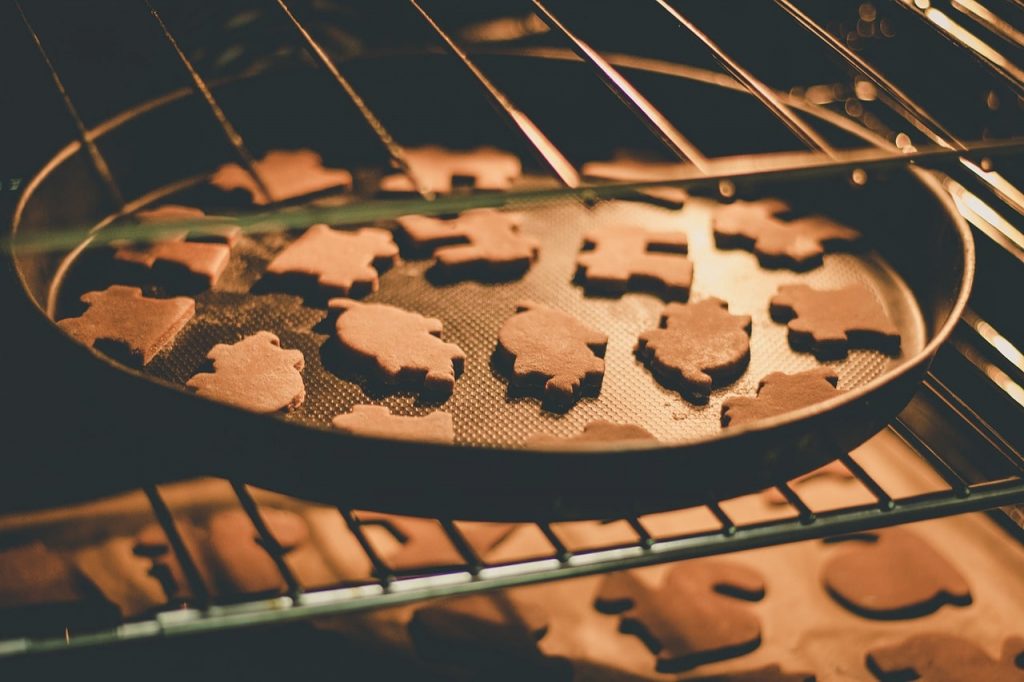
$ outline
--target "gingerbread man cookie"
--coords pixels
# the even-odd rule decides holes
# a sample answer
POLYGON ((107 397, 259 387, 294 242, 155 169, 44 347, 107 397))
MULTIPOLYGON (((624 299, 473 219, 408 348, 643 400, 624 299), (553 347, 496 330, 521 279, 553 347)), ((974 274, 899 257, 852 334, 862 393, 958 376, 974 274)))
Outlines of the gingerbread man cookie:
POLYGON ((419 386, 425 391, 447 396, 453 391, 455 381, 462 371, 467 355, 456 345, 439 339, 443 328, 442 321, 385 304, 363 303, 350 299, 336 298, 329 301, 329 309, 342 311, 336 322, 336 336, 344 351, 360 360, 370 363, 381 379, 388 383, 408 383, 419 386))
MULTIPOLYGON (((513 154, 493 147, 485 146, 466 151, 451 150, 436 146, 406 149, 406 158, 410 169, 426 190, 441 193, 451 193, 455 178, 469 178, 477 190, 506 190, 523 173, 520 159, 513 154)), ((412 192, 417 190, 411 179, 402 174, 383 177, 380 186, 381 190, 387 192, 412 192)))
POLYGON ((324 224, 318 224, 311 227, 274 258, 267 267, 266 272, 270 275, 279 277, 296 276, 315 279, 318 286, 329 293, 347 296, 362 296, 377 290, 379 286, 379 271, 391 266, 398 257, 398 249, 390 232, 384 229, 367 227, 354 231, 335 230, 324 224))
POLYGON ((750 355, 751 316, 730 314, 726 303, 715 297, 696 303, 669 303, 662 313, 660 321, 661 328, 645 331, 640 335, 636 352, 652 371, 659 382, 697 400, 705 400, 712 389, 736 379, 748 366, 750 355))
POLYGON ((148 364, 164 347, 168 345, 195 314, 195 300, 185 297, 164 299, 144 298, 141 289, 119 285, 113 285, 102 291, 84 293, 80 300, 89 306, 80 317, 59 320, 56 325, 84 345, 95 347, 136 366, 148 364))
POLYGON ((842 392, 835 389, 839 378, 833 371, 827 368, 818 368, 794 374, 775 372, 764 377, 759 383, 756 397, 733 396, 726 399, 722 406, 722 423, 723 427, 742 425, 783 414, 827 400, 842 392))
POLYGON ((588 291, 609 295, 618 295, 630 290, 648 289, 659 292, 665 299, 684 300, 688 297, 693 275, 693 264, 686 257, 687 241, 685 233, 656 231, 637 227, 612 227, 590 230, 584 237, 584 250, 577 258, 577 278, 588 291))
POLYGON ((607 335, 589 328, 567 313, 530 301, 524 301, 517 305, 518 313, 504 323, 498 333, 498 364, 509 370, 513 386, 542 388, 545 405, 555 408, 568 407, 579 398, 584 389, 593 392, 599 390, 604 373, 603 357, 608 339, 607 335))
POLYGON ((272 196, 264 196, 250 173, 236 163, 225 164, 218 169, 211 178, 211 184, 224 191, 240 189, 249 193, 254 204, 262 205, 291 199, 336 188, 349 188, 352 184, 352 174, 347 170, 325 168, 320 154, 308 149, 293 150, 273 150, 254 163, 255 170, 272 196))
POLYGON ((454 443, 454 429, 451 415, 445 412, 432 412, 423 416, 403 416, 393 415, 387 407, 367 405, 355 405, 349 413, 336 415, 331 424, 337 429, 353 435, 376 438, 407 440, 447 444, 454 443))
POLYGON ((201 396, 237 407, 259 413, 271 413, 296 407, 302 403, 305 393, 301 371, 305 365, 302 351, 282 349, 277 335, 267 331, 260 331, 234 344, 216 344, 206 357, 213 362, 213 373, 198 373, 185 383, 201 396))
POLYGON ((810 350, 820 357, 841 357, 851 348, 872 348, 892 354, 899 353, 900 334, 871 290, 863 284, 853 284, 837 290, 817 290, 802 284, 781 286, 770 302, 770 314, 776 321, 787 322, 790 344, 796 350, 810 350))

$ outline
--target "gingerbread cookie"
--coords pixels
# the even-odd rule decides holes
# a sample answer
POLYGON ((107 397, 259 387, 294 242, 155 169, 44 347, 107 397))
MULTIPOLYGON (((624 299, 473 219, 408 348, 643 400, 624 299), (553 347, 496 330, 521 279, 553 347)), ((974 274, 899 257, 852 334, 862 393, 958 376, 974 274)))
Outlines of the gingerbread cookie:
POLYGON ((334 294, 349 296, 362 296, 377 290, 379 286, 379 271, 393 265, 398 255, 398 249, 389 231, 378 228, 362 228, 356 231, 335 230, 324 224, 318 224, 311 227, 274 258, 267 267, 266 272, 272 276, 313 277, 320 288, 334 294))
POLYGON ((174 338, 195 314, 195 301, 184 296, 166 299, 144 298, 140 289, 119 285, 113 285, 104 290, 85 293, 80 300, 89 307, 80 317, 66 318, 57 322, 59 327, 81 343, 98 349, 136 366, 146 365, 174 338))
POLYGON ((861 241, 862 233, 822 216, 811 216, 788 221, 781 220, 776 215, 789 210, 788 204, 777 199, 767 199, 751 202, 739 201, 718 208, 714 213, 713 226, 717 247, 725 249, 743 248, 754 252, 763 267, 787 267, 798 270, 810 269, 822 265, 824 252, 851 247, 861 241))
POLYGON ((628 290, 647 289, 658 291, 665 299, 684 300, 688 297, 693 275, 692 262, 685 257, 687 242, 685 233, 655 231, 637 227, 613 227, 590 230, 584 237, 584 251, 577 258, 577 278, 587 290, 600 294, 618 295, 628 290))
POLYGON ((277 335, 267 331, 260 331, 234 344, 216 344, 206 357, 213 362, 213 373, 198 373, 185 383, 201 396, 237 407, 259 413, 269 413, 295 408, 303 402, 305 392, 301 372, 305 363, 301 351, 282 349, 277 335))
MULTIPOLYGON (((615 153, 612 161, 593 161, 584 163, 581 170, 583 175, 595 179, 629 183, 644 183, 668 180, 684 177, 693 171, 692 165, 676 162, 655 161, 619 151, 615 153)), ((684 188, 667 185, 639 188, 637 192, 674 207, 680 207, 688 198, 688 194, 684 188)))
POLYGON ((353 356, 372 365, 379 377, 388 383, 408 383, 421 386, 424 391, 445 395, 451 395, 456 378, 462 373, 466 355, 457 345, 445 342, 439 338, 443 328, 442 321, 385 304, 363 303, 344 298, 329 300, 329 309, 342 311, 336 322, 336 335, 344 351, 353 356))
POLYGON ((770 311, 772 318, 780 322, 787 322, 790 344, 795 349, 812 351, 819 356, 838 357, 844 356, 849 348, 870 348, 893 354, 899 353, 900 334, 871 290, 863 284, 853 284, 837 290, 817 290, 802 284, 780 286, 778 292, 770 301, 770 311))
POLYGON ((964 606, 971 603, 971 591, 962 575, 925 541, 907 529, 896 527, 836 539, 845 545, 826 565, 823 574, 824 587, 834 599, 851 611, 867 618, 885 619, 912 618, 932 613, 945 604, 964 606))
POLYGON ((352 184, 352 174, 347 170, 325 168, 320 154, 308 149, 293 150, 272 150, 261 159, 255 161, 254 168, 272 196, 265 198, 249 171, 234 163, 222 165, 211 178, 211 184, 224 191, 243 190, 249 193, 254 204, 261 205, 295 198, 336 188, 349 188, 352 184))
MULTIPOLYGON (((239 508, 215 513, 208 522, 208 542, 219 573, 235 591, 246 594, 279 593, 286 589, 287 585, 270 552, 270 548, 265 546, 249 516, 239 508)), ((261 508, 260 514, 268 530, 280 547, 282 552, 286 553, 298 547, 309 538, 309 528, 305 520, 294 512, 270 508, 261 508)))
POLYGON ((786 672, 778 664, 774 664, 755 669, 732 673, 725 673, 695 678, 688 678, 689 682, 816 682, 817 677, 813 673, 803 672, 786 672))
POLYGON ((607 335, 589 328, 567 313, 530 301, 517 304, 517 313, 504 323, 498 332, 497 363, 510 373, 512 386, 542 389, 545 405, 555 409, 571 406, 584 390, 596 393, 600 388, 604 373, 603 357, 608 339, 607 335))
POLYGON ((398 221, 413 248, 419 252, 432 251, 435 258, 434 270, 438 276, 448 280, 467 279, 478 279, 486 281, 501 281, 519 278, 525 274, 539 253, 539 242, 518 232, 516 217, 490 209, 479 209, 466 212, 453 220, 442 220, 418 215, 402 216, 398 221))
POLYGON ((759 383, 756 397, 734 396, 727 398, 722 405, 722 423, 723 427, 742 425, 783 414, 827 400, 840 393, 836 388, 838 377, 830 368, 817 368, 807 371, 791 374, 775 372, 764 377, 759 383))
MULTIPOLYGON (((395 571, 400 573, 421 572, 439 567, 457 567, 465 565, 465 558, 461 555, 448 536, 440 522, 435 519, 421 518, 384 513, 360 511, 358 515, 360 524, 367 526, 382 526, 402 545, 394 552, 382 551, 385 561, 395 571)), ((458 522, 458 528, 467 543, 482 559, 509 536, 515 528, 515 524, 486 522, 464 522, 458 522)))
POLYGON ((713 559, 692 559, 672 566, 660 587, 651 589, 630 571, 609 574, 602 583, 596 599, 596 608, 605 613, 621 614, 620 631, 638 636, 657 657, 657 671, 674 672, 748 653, 761 645, 761 628, 759 618, 742 605, 743 601, 757 601, 765 597, 764 581, 757 573, 741 565, 713 559))
POLYGON ((423 416, 403 416, 393 415, 388 408, 380 406, 364 405, 355 405, 350 413, 336 415, 331 423, 335 428, 349 434, 366 437, 417 441, 446 444, 454 443, 454 430, 451 414, 444 412, 432 412, 423 416))
POLYGON ((0 550, 0 609, 32 605, 74 602, 82 598, 84 593, 79 586, 80 582, 69 563, 59 554, 50 550, 41 542, 35 540, 26 544, 0 550))
POLYGON ((876 677, 883 682, 901 682, 907 680, 920 680, 928 682, 963 682, 976 680, 990 682, 1024 682, 1024 672, 1019 665, 1024 652, 1024 640, 1017 638, 1006 641, 1001 660, 993 660, 979 645, 955 635, 940 633, 918 634, 895 645, 874 648, 867 653, 867 666, 876 677))
POLYGON ((453 599, 419 608, 408 623, 408 631, 418 655, 428 661, 468 668, 474 671, 473 679, 525 679, 549 682, 567 682, 573 676, 569 662, 559 658, 547 658, 538 647, 538 641, 546 635, 549 625, 548 615, 537 608, 523 605, 504 592, 453 599))
MULTIPOLYGON (((521 161, 513 154, 493 147, 485 146, 466 151, 455 151, 436 146, 406 149, 406 158, 410 169, 425 189, 439 193, 450 193, 453 188, 453 180, 459 178, 469 178, 477 190, 507 190, 522 173, 521 161)), ((400 174, 383 177, 380 187, 383 192, 413 192, 418 190, 407 176, 400 174)))
POLYGON ((181 236, 193 242, 209 242, 233 245, 242 236, 242 229, 228 217, 207 215, 202 209, 174 204, 165 204, 155 208, 137 212, 133 217, 142 224, 179 223, 187 222, 196 224, 196 228, 182 231, 181 236))
POLYGON ((581 434, 570 437, 560 437, 541 433, 535 434, 528 438, 525 447, 543 449, 571 449, 574 444, 584 443, 616 443, 624 441, 649 440, 656 440, 654 436, 640 426, 626 424, 618 424, 600 420, 588 423, 581 434))
POLYGON ((730 314, 726 303, 715 297, 696 303, 669 303, 663 311, 660 320, 661 328, 645 331, 640 335, 636 351, 660 383, 697 400, 706 399, 712 389, 735 380, 747 367, 750 357, 749 339, 751 331, 751 316, 730 314))

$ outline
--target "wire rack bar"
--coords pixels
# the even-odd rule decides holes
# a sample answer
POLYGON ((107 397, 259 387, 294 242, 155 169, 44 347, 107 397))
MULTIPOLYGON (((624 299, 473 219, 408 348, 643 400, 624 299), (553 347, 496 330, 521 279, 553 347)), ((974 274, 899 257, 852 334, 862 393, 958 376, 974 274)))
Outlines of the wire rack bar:
POLYGON ((296 578, 284 559, 285 551, 267 525, 255 501, 245 484, 237 481, 231 481, 231 486, 243 509, 254 525, 263 547, 270 556, 287 587, 290 595, 295 597, 302 592, 302 587, 296 578))
POLYGON ((395 574, 388 565, 380 556, 367 537, 360 521, 350 509, 338 508, 348 528, 356 538, 361 548, 369 559, 373 569, 373 575, 377 578, 381 585, 385 587, 395 579, 395 574))
POLYGON ((526 140, 542 161, 566 187, 574 188, 580 186, 580 178, 574 166, 550 140, 543 131, 500 90, 483 72, 462 48, 422 6, 418 0, 409 0, 410 4, 420 15, 446 47, 464 66, 484 89, 493 105, 510 121, 512 125, 526 140))
POLYGON ((342 73, 337 64, 294 13, 285 0, 276 0, 282 11, 299 34, 312 55, 321 65, 352 102, 387 152, 395 168, 410 179, 418 194, 426 200, 433 200, 435 196, 434 192, 423 184, 409 164, 405 150, 395 139, 352 84, 342 73))
POLYGON ((483 567, 483 563, 464 535, 452 521, 446 519, 439 521, 446 535, 464 560, 466 566, 470 573, 475 574, 479 572, 483 567))
POLYGON ((667 148, 683 161, 689 161, 702 172, 706 172, 709 160, 694 143, 690 140, 627 79, 597 51, 577 35, 552 13, 541 0, 532 0, 533 6, 538 16, 553 29, 566 38, 574 51, 587 63, 594 67, 603 83, 656 135, 667 148))
POLYGON ((839 459, 843 464, 860 483, 874 495, 878 502, 879 508, 884 511, 890 511, 894 506, 894 500, 875 479, 868 474, 849 454, 845 453, 840 455, 839 459))
POLYGON ((983 26, 991 32, 1006 41, 1019 47, 1024 47, 1024 33, 987 7, 976 0, 951 0, 950 5, 955 9, 983 26))
POLYGON ((45 64, 57 91, 75 127, 78 138, 89 157, 91 163, 101 182, 118 209, 122 210, 125 205, 125 201, 119 187, 112 174, 105 158, 99 150, 71 98, 57 70, 43 44, 39 35, 33 27, 20 1, 15 0, 14 4, 41 58, 45 64))
POLYGON ((212 91, 182 49, 157 10, 149 0, 142 0, 157 23, 164 37, 187 72, 197 92, 203 99, 226 138, 238 157, 246 171, 251 177, 259 192, 268 203, 274 203, 274 197, 257 169, 255 159, 245 143, 243 137, 220 106, 212 91))
POLYGON ((537 522, 537 526, 555 551, 555 556, 559 562, 565 563, 572 555, 572 554, 553 530, 548 522, 537 522))
POLYGON ((204 608, 210 603, 210 594, 195 561, 186 545, 166 503, 155 486, 145 486, 144 490, 157 520, 164 532, 172 551, 180 564, 197 606, 204 608))
POLYGON ((725 512, 717 502, 713 502, 706 505, 711 512, 721 524, 721 533, 726 536, 731 536, 735 534, 737 530, 737 526, 730 516, 725 512))
POLYGON ((902 419, 898 418, 891 423, 890 427, 896 434, 924 458, 936 471, 950 487, 956 497, 963 498, 969 495, 971 491, 969 484, 963 478, 953 467, 943 460, 933 448, 919 437, 902 419))

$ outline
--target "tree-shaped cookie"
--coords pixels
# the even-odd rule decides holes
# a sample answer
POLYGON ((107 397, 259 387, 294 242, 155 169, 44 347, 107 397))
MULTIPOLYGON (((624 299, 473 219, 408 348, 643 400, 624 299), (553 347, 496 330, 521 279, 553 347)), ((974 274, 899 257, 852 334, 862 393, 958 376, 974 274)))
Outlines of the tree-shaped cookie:
POLYGON ((840 538, 842 546, 826 565, 822 577, 825 588, 834 599, 851 611, 867 618, 886 619, 919 617, 934 612, 945 604, 964 606, 971 603, 970 590, 963 576, 927 542, 911 531, 898 527, 840 538))
POLYGON ((296 407, 302 403, 305 393, 301 371, 305 365, 302 351, 281 348, 279 337, 270 332, 260 331, 233 344, 216 344, 206 357, 213 362, 213 373, 198 373, 185 384, 204 397, 258 413, 270 413, 296 407))
POLYGON ((705 400, 712 389, 736 379, 745 369, 749 362, 751 322, 750 316, 729 314, 726 302, 716 298, 710 298, 697 303, 669 303, 663 311, 660 320, 661 328, 645 331, 639 337, 636 354, 646 363, 660 383, 696 400, 705 400))
POLYGON ((385 304, 363 303, 350 299, 338 298, 328 301, 329 308, 341 311, 336 322, 336 336, 343 350, 348 354, 370 365, 378 378, 388 383, 402 383, 420 386, 425 391, 441 395, 450 395, 465 363, 465 353, 455 344, 444 342, 439 338, 443 328, 442 321, 385 304))
POLYGON ((722 425, 726 427, 743 425, 783 414, 827 400, 842 392, 836 389, 839 377, 829 368, 817 368, 793 374, 774 372, 764 377, 759 383, 756 397, 734 396, 727 398, 722 405, 722 425))
POLYGON ((501 281, 522 277, 536 259, 539 251, 539 241, 518 232, 517 217, 490 209, 471 210, 454 219, 445 220, 415 215, 400 217, 398 221, 413 249, 419 252, 433 252, 435 259, 434 269, 439 276, 447 280, 466 279, 478 279, 486 281, 501 281))
POLYGON ((157 265, 183 271, 199 279, 205 287, 214 286, 229 263, 231 246, 241 233, 241 228, 230 224, 229 219, 207 216, 200 209, 170 204, 147 211, 138 212, 134 217, 140 224, 152 224, 182 222, 198 222, 203 223, 201 232, 194 235, 186 230, 163 236, 155 242, 142 244, 116 244, 114 258, 119 261, 130 263, 152 270, 157 265))
POLYGON ((1009 682, 1024 682, 1024 672, 1019 663, 1024 653, 1024 639, 1015 637, 1005 641, 1001 658, 994 661, 986 651, 973 642, 952 634, 935 632, 915 635, 895 645, 879 646, 868 651, 867 666, 881 682, 902 682, 908 680, 921 680, 925 682, 958 682, 962 681, 1009 682))
POLYGON ((530 448, 553 449, 570 449, 579 444, 617 443, 625 441, 656 440, 654 436, 645 429, 635 425, 614 423, 602 420, 597 420, 588 423, 580 434, 569 437, 560 437, 542 433, 535 434, 529 437, 526 442, 526 447, 530 448))
POLYGON ((770 313, 776 321, 787 322, 790 344, 794 349, 809 350, 822 357, 844 356, 849 348, 872 348, 892 354, 899 353, 900 334, 876 296, 867 286, 858 283, 834 290, 817 290, 802 284, 782 285, 770 303, 770 313))
POLYGON ((718 248, 743 248, 754 252, 763 267, 786 267, 798 270, 810 269, 822 265, 824 252, 852 247, 862 239, 861 233, 824 216, 815 215, 791 220, 782 220, 776 215, 789 210, 788 204, 777 199, 765 199, 753 202, 739 201, 717 208, 713 218, 713 230, 718 248))
POLYGON ((684 300, 688 297, 693 275, 693 265, 686 256, 687 242, 685 233, 649 230, 638 227, 623 226, 589 230, 584 237, 583 251, 577 258, 577 278, 588 291, 608 295, 619 295, 628 290, 644 289, 659 292, 665 299, 684 300))
POLYGON ((697 559, 674 564, 661 585, 652 589, 630 571, 613 573, 604 578, 596 598, 596 608, 605 613, 621 614, 620 631, 638 636, 657 657, 657 671, 672 672, 689 669, 702 664, 738 656, 758 648, 761 640, 760 620, 743 603, 763 599, 765 592, 764 580, 755 571, 739 564, 711 559, 697 559))
MULTIPOLYGON (((513 154, 493 147, 485 146, 466 151, 451 150, 436 146, 406 149, 406 156, 410 169, 425 189, 439 193, 452 192, 454 179, 469 179, 478 190, 507 190, 522 173, 521 161, 513 154)), ((413 192, 417 189, 407 176, 399 174, 383 177, 380 186, 381 190, 388 192, 413 192)))
POLYGON ((449 413, 437 411, 421 416, 405 416, 393 415, 387 407, 367 405, 357 405, 352 408, 351 412, 337 415, 332 421, 332 425, 343 432, 358 436, 418 441, 450 444, 454 442, 454 431, 452 418, 449 413))
POLYGON ((585 389, 592 392, 599 390, 604 373, 603 357, 608 339, 607 335, 588 327, 567 313, 530 301, 517 304, 517 313, 504 323, 498 333, 497 364, 510 372, 512 386, 542 389, 544 405, 554 408, 564 408, 574 403, 585 389))
POLYGON ((195 314, 195 301, 184 296, 166 299, 144 298, 140 289, 119 285, 113 285, 102 291, 88 292, 80 298, 88 307, 80 317, 62 319, 56 323, 59 327, 83 344, 94 347, 133 365, 146 365, 174 338, 195 314))
POLYGON ((377 290, 379 286, 379 271, 393 264, 398 255, 398 248, 388 230, 367 227, 354 231, 335 230, 324 224, 318 224, 311 227, 274 258, 267 267, 266 272, 271 275, 281 277, 285 276, 315 278, 317 285, 328 293, 349 296, 362 296, 377 290))
POLYGON ((211 184, 224 191, 243 190, 249 193, 254 204, 260 205, 287 200, 335 188, 346 188, 352 185, 352 175, 348 170, 325 168, 321 155, 309 149, 292 150, 273 150, 254 163, 255 170, 271 194, 270 198, 264 196, 249 171, 234 162, 220 167, 211 178, 211 184))

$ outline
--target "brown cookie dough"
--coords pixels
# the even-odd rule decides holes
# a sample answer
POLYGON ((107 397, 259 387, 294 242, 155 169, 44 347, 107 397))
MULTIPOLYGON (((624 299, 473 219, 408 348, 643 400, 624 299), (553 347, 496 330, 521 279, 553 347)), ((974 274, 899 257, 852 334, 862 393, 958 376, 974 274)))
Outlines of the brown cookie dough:
POLYGON ((608 295, 618 295, 630 290, 647 289, 659 292, 663 298, 671 300, 684 300, 688 297, 693 275, 693 264, 685 256, 688 247, 685 233, 656 231, 637 227, 612 227, 589 230, 584 237, 583 251, 577 258, 577 278, 588 291, 608 295))
POLYGON ((224 191, 240 189, 249 193, 253 204, 260 205, 287 200, 335 188, 349 188, 352 184, 352 174, 345 169, 331 169, 324 167, 321 155, 309 149, 292 150, 273 150, 254 163, 255 170, 271 194, 270 200, 262 194, 249 171, 234 162, 220 167, 211 178, 211 184, 224 191))
POLYGON ((589 328, 567 313, 530 301, 517 304, 517 314, 505 321, 498 333, 497 361, 511 376, 513 386, 542 389, 545 405, 555 408, 568 407, 576 401, 584 390, 591 392, 598 392, 605 372, 603 357, 608 341, 606 334, 589 328))
POLYGON ((636 351, 660 383, 696 400, 706 399, 712 389, 735 380, 745 371, 750 359, 751 316, 730 314, 726 303, 715 297, 696 303, 669 303, 663 311, 660 320, 661 328, 645 331, 639 337, 636 351))
POLYGON ((621 614, 620 631, 638 636, 657 657, 657 671, 676 672, 703 664, 735 657, 753 651, 761 644, 761 620, 742 603, 761 600, 765 593, 764 581, 756 572, 742 565, 715 559, 694 559, 673 565, 659 588, 651 589, 630 571, 609 574, 602 583, 596 599, 596 608, 605 613, 621 614))
POLYGON ((353 231, 335 230, 324 224, 318 224, 311 227, 274 258, 267 267, 266 271, 269 275, 281 277, 294 276, 315 278, 318 286, 332 294, 339 294, 347 296, 362 296, 377 290, 379 286, 379 271, 391 266, 398 257, 398 248, 388 230, 368 227, 353 231))
POLYGON ((734 396, 727 398, 722 405, 722 423, 724 427, 742 425, 783 414, 827 400, 840 393, 836 388, 838 377, 830 368, 817 368, 807 371, 791 374, 775 372, 764 377, 759 383, 756 397, 734 396))
POLYGON ((875 647, 867 653, 867 666, 876 677, 883 682, 898 682, 906 680, 920 680, 928 682, 965 682, 969 681, 1002 682, 1024 682, 1024 672, 1016 662, 1024 652, 1024 641, 1018 638, 1006 642, 1001 660, 994 660, 979 646, 973 642, 955 635, 937 632, 916 635, 896 645, 875 647))
MULTIPOLYGON (((453 188, 453 178, 471 178, 474 187, 479 190, 507 190, 522 173, 521 161, 513 154, 493 147, 485 146, 466 151, 451 150, 436 146, 406 149, 406 158, 412 172, 426 189, 439 193, 450 193, 453 188)), ((379 187, 386 192, 413 192, 417 189, 406 175, 399 174, 384 177, 379 187)))
POLYGON ((101 350, 125 362, 138 366, 148 364, 164 347, 168 345, 195 314, 195 301, 184 296, 166 299, 144 298, 140 289, 119 285, 113 285, 102 291, 84 293, 80 300, 89 306, 80 317, 68 318, 58 321, 58 326, 81 343, 101 350))
POLYGON ((526 442, 526 447, 542 449, 571 449, 575 444, 600 443, 615 443, 625 441, 648 440, 656 440, 654 436, 640 426, 626 424, 620 424, 599 420, 588 423, 581 434, 570 437, 561 437, 540 433, 530 436, 526 442))
POLYGON ((302 351, 282 349, 277 335, 267 331, 260 331, 234 344, 216 344, 206 357, 213 362, 213 373, 198 373, 185 383, 201 396, 237 407, 259 413, 270 413, 295 408, 303 402, 305 392, 301 371, 305 365, 302 351))
POLYGON ((864 617, 878 619, 915 618, 934 612, 945 604, 964 606, 971 603, 971 592, 963 576, 930 545, 910 530, 896 527, 837 539, 842 546, 826 565, 822 577, 825 588, 835 600, 851 611, 864 617))
MULTIPOLYGON (((693 171, 692 165, 678 162, 655 161, 620 151, 609 161, 593 161, 585 163, 582 167, 582 174, 587 177, 602 180, 630 183, 643 183, 674 179, 684 177, 693 171)), ((637 192, 674 207, 682 206, 689 196, 685 189, 668 185, 641 188, 637 192)))
POLYGON ((385 304, 361 303, 350 299, 338 298, 328 301, 329 309, 342 311, 336 322, 336 335, 343 350, 361 360, 371 364, 381 379, 388 383, 407 383, 421 386, 422 390, 447 396, 453 391, 455 380, 461 374, 466 358, 465 353, 455 344, 444 342, 439 338, 443 328, 442 321, 385 304))
POLYGON ((754 252, 763 267, 786 267, 797 270, 811 269, 822 264, 824 252, 853 247, 862 239, 860 232, 823 216, 815 215, 787 221, 778 218, 777 214, 790 210, 786 203, 777 199, 765 199, 751 202, 739 201, 717 208, 713 218, 713 230, 718 248, 743 248, 754 252))
POLYGON ((332 421, 333 427, 349 434, 367 437, 418 441, 447 444, 454 443, 454 429, 451 415, 445 412, 435 411, 423 416, 394 416, 386 406, 357 405, 352 408, 351 412, 337 415, 332 421))
POLYGON ((438 276, 449 280, 464 279, 477 279, 487 281, 502 281, 522 277, 539 255, 539 243, 536 239, 520 234, 516 217, 490 209, 479 209, 467 212, 452 220, 442 220, 424 216, 412 215, 399 218, 398 222, 413 248, 418 252, 431 251, 435 258, 434 269, 438 276))
POLYGON ((822 357, 842 357, 850 347, 875 349, 892 354, 899 354, 900 334, 871 290, 863 284, 853 284, 836 290, 817 290, 802 284, 780 286, 770 303, 770 313, 774 320, 787 323, 790 343, 795 350, 810 350, 822 357))

